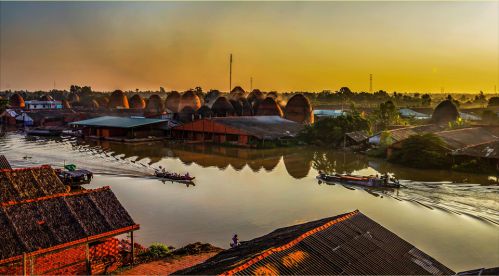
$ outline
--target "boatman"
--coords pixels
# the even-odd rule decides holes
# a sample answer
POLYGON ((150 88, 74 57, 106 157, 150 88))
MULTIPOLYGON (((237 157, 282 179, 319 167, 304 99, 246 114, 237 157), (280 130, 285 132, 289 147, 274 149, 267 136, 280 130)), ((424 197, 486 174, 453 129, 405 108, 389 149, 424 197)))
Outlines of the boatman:
POLYGON ((239 242, 238 235, 236 234, 235 233, 232 239, 232 243, 230 243, 231 248, 237 247, 240 243, 239 242))

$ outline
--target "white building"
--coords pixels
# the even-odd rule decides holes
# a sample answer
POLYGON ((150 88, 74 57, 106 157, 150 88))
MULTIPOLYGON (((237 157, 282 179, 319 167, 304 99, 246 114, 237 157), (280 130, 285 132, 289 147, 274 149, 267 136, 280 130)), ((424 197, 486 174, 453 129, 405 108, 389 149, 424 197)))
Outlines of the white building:
POLYGON ((34 100, 30 100, 32 101, 27 101, 25 102, 26 106, 26 108, 31 110, 44 109, 62 109, 62 105, 61 101, 46 101, 34 100))

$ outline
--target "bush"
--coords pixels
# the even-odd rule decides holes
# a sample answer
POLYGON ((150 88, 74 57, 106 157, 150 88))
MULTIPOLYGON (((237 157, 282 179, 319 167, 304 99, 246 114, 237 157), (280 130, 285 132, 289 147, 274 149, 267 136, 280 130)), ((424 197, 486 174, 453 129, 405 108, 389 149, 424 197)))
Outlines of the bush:
POLYGON ((394 151, 392 155, 389 159, 389 161, 406 165, 411 167, 422 168, 450 168, 451 164, 451 160, 448 156, 450 149, 445 148, 445 144, 442 139, 435 135, 428 133, 429 134, 413 135, 404 141, 402 142, 401 149, 394 151))
POLYGON ((476 159, 471 159, 473 160, 466 161, 456 164, 452 166, 452 169, 457 171, 473 173, 492 173, 496 172, 495 167, 485 162, 480 162, 480 161, 476 159))
POLYGON ((169 247, 161 243, 153 243, 149 248, 140 254, 141 256, 139 257, 156 259, 164 258, 171 255, 171 252, 169 247))
POLYGON ((343 141, 346 133, 361 130, 369 130, 369 123, 366 119, 362 117, 356 111, 355 113, 332 118, 325 118, 318 121, 310 126, 306 126, 304 130, 298 135, 298 139, 303 142, 309 144, 324 145, 336 147, 340 145, 343 141))

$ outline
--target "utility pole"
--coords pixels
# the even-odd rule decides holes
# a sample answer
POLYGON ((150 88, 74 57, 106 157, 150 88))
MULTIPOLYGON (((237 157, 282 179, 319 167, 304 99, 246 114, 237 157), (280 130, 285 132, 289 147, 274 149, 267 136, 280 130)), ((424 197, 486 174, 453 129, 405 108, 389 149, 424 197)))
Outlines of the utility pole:
POLYGON ((254 90, 252 88, 253 83, 253 79, 254 78, 250 77, 250 91, 254 90))
POLYGON ((230 54, 230 61, 229 76, 229 93, 232 89, 232 54, 230 54))
POLYGON ((372 74, 370 74, 370 85, 369 92, 372 93, 372 74))

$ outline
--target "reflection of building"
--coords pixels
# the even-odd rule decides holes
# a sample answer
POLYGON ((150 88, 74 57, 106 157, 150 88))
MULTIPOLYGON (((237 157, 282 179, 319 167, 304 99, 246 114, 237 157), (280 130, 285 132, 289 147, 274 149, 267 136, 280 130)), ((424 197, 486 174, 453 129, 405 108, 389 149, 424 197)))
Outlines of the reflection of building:
POLYGON ((133 232, 139 228, 108 187, 71 193, 67 193, 66 189, 55 173, 53 169, 47 166, 42 167, 15 169, 5 169, 0 171, 0 181, 2 188, 0 192, 0 275, 43 274, 101 274, 105 272, 103 268, 108 267, 107 273, 117 268, 122 260, 118 251, 118 240, 113 237, 118 235, 133 232))
POLYGON ((284 139, 294 137, 303 127, 302 125, 276 116, 250 116, 246 117, 232 117, 210 118, 203 119, 181 125, 172 129, 172 136, 177 139, 182 139, 203 142, 228 143, 240 145, 249 145, 264 141, 284 139))
POLYGON ((222 252, 203 263, 174 273, 178 275, 191 275, 195 274, 210 275, 278 275, 282 274, 291 275, 437 275, 454 274, 454 272, 445 266, 358 211, 293 226, 278 229, 264 236, 243 243, 236 247, 222 252))

